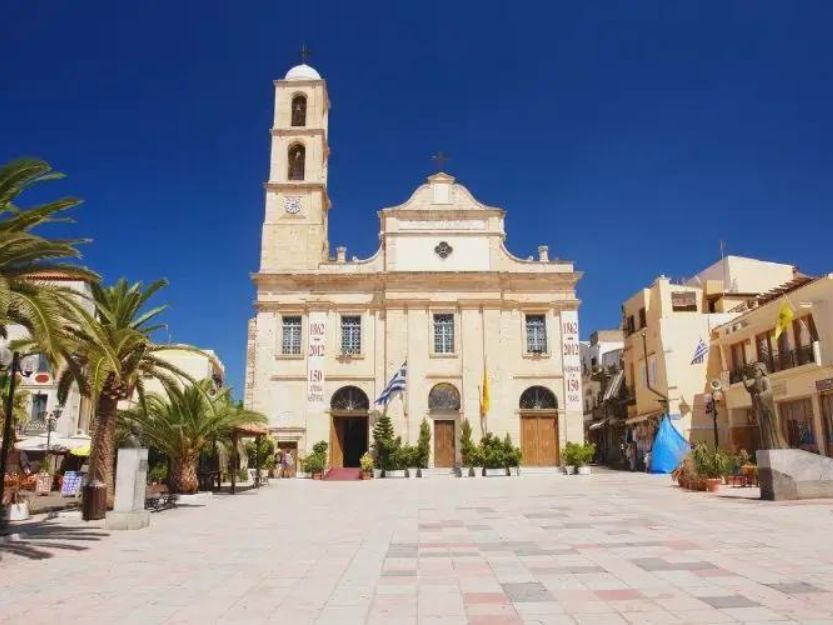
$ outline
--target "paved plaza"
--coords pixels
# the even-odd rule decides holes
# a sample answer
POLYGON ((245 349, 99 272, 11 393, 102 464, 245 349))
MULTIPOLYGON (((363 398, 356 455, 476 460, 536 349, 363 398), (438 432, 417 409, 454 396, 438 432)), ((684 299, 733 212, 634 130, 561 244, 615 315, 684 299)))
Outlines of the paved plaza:
POLYGON ((154 514, 149 530, 113 533, 79 523, 51 521, 4 548, 0 574, 0 622, 33 625, 75 622, 75 618, 110 624, 268 623, 339 625, 431 625, 743 623, 774 622, 833 623, 833 502, 769 503, 751 499, 752 489, 724 489, 725 496, 683 491, 671 485, 669 477, 599 471, 591 477, 559 476, 465 480, 446 478, 352 482, 275 481, 257 492, 215 497, 209 506, 177 509, 154 514))

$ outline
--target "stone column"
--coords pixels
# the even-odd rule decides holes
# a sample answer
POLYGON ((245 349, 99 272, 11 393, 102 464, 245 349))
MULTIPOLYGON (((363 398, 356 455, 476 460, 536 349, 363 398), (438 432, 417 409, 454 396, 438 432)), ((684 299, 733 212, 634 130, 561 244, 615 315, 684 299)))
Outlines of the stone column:
POLYGON ((145 494, 148 465, 148 450, 144 448, 120 448, 118 452, 114 509, 106 514, 105 528, 117 530, 126 529, 133 530, 149 526, 150 511, 145 510, 145 494))

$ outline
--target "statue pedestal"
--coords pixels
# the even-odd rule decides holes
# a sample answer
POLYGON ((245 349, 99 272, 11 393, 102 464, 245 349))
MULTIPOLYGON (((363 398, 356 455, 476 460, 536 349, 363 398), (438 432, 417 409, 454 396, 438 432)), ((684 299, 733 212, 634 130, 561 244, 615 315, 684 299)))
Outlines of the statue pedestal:
POLYGON ((833 459, 806 451, 794 449, 780 449, 776 450, 760 450, 756 452, 762 499, 774 501, 821 498, 833 498, 833 459))
POLYGON ((146 480, 148 465, 148 450, 144 448, 123 448, 118 450, 118 455, 115 490, 115 499, 113 511, 107 513, 105 525, 106 529, 140 529, 149 526, 150 514, 144 507, 145 502, 146 480))

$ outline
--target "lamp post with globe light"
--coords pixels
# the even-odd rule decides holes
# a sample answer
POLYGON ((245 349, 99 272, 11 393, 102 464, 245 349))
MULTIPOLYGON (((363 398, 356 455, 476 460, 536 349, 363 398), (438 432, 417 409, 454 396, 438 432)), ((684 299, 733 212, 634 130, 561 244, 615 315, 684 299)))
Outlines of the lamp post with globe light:
POLYGON ((0 476, 4 479, 0 479, 0 508, 4 512, 0 517, 0 526, 4 526, 6 522, 5 507, 3 503, 5 484, 5 477, 8 457, 13 441, 13 411, 17 372, 26 377, 31 376, 35 369, 35 364, 32 356, 21 357, 19 352, 10 350, 6 345, 0 345, 0 371, 4 372, 8 379, 8 391, 4 408, 5 416, 2 443, 0 450, 0 476))

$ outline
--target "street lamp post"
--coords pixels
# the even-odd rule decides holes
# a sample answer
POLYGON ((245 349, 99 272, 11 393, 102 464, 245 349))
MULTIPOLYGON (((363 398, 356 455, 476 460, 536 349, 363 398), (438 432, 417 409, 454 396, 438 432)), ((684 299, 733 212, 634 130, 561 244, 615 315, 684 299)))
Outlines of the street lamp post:
POLYGON ((715 380, 710 383, 711 390, 710 393, 711 403, 710 401, 709 411, 713 419, 713 426, 714 446, 717 450, 719 446, 718 421, 719 413, 718 407, 718 403, 723 397, 722 386, 719 380, 715 380))
POLYGON ((8 371, 9 387, 4 408, 5 418, 4 422, 2 446, 0 450, 0 486, 0 526, 5 526, 6 521, 5 508, 3 502, 5 486, 5 478, 8 456, 11 448, 13 436, 13 419, 14 397, 16 386, 16 374, 19 373, 26 377, 30 376, 34 370, 30 357, 22 358, 17 351, 12 352, 7 346, 3 345, 0 348, 0 370, 8 371))
POLYGON ((47 435, 47 453, 49 472, 51 475, 53 470, 52 461, 53 457, 51 445, 51 434, 54 429, 56 424, 62 413, 63 406, 59 404, 55 407, 51 413, 49 413, 46 419, 47 435))

